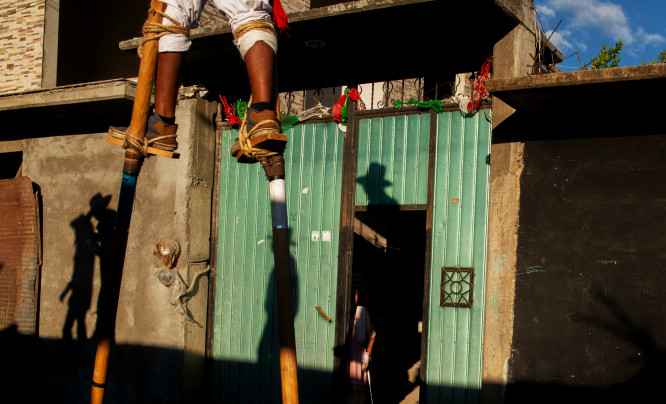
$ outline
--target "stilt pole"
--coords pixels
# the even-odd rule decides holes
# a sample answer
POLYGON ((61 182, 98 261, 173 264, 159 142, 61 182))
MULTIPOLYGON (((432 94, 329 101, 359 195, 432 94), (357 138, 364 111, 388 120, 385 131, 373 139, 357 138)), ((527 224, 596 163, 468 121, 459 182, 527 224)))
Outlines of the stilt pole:
MULTIPOLYGON (((98 341, 92 380, 91 404, 99 404, 103 402, 110 351, 114 341, 114 337, 117 308, 129 230, 137 180, 144 158, 143 154, 131 148, 126 149, 114 232, 110 254, 109 273, 102 283, 104 289, 100 291, 100 303, 96 333, 98 341)), ((143 141, 149 109, 158 53, 158 40, 145 42, 138 78, 136 91, 131 120, 128 132, 138 139, 143 141)), ((166 8, 165 4, 156 0, 152 0, 150 8, 164 12, 166 8)), ((162 16, 152 11, 148 18, 149 22, 162 23, 162 16)))
POLYGON ((280 154, 266 159, 260 159, 269 181, 269 188, 271 208, 274 258, 275 268, 274 274, 278 316, 278 330, 279 338, 282 396, 282 404, 298 404, 297 367, 295 341, 294 318, 290 256, 289 249, 289 238, 287 222, 284 157, 280 154))

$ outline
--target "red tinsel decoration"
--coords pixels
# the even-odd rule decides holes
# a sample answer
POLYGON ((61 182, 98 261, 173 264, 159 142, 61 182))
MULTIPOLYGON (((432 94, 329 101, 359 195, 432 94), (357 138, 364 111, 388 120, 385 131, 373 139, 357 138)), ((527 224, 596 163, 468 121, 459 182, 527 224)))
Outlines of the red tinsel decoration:
POLYGON ((485 63, 484 63, 482 67, 479 75, 476 80, 474 85, 472 97, 467 106, 467 111, 472 111, 478 109, 481 104, 483 97, 489 94, 485 87, 485 83, 490 77, 490 68, 491 64, 492 56, 489 56, 485 63))
POLYGON ((234 110, 227 102, 226 98, 224 96, 220 95, 219 96, 219 97, 223 105, 225 116, 226 114, 226 121, 233 125, 239 125, 243 122, 239 119, 234 110))

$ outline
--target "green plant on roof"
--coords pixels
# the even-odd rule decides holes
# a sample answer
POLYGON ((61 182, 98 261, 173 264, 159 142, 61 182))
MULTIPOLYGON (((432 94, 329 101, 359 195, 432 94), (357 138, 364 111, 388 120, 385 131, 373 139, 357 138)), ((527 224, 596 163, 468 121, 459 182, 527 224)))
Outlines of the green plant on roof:
POLYGON ((622 51, 623 43, 621 39, 614 45, 616 46, 609 47, 603 42, 600 52, 587 63, 581 70, 610 68, 617 67, 621 59, 619 55, 622 51))
POLYGON ((666 63, 666 49, 663 49, 659 54, 656 61, 655 60, 651 60, 649 63, 645 61, 641 61, 643 65, 663 63, 666 63))

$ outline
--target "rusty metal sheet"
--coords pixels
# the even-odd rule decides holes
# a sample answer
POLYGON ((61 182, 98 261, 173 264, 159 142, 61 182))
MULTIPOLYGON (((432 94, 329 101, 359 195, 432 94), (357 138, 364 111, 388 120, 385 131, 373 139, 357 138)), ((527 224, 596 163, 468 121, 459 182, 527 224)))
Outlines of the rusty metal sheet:
POLYGON ((38 221, 38 207, 31 180, 26 177, 6 180, 0 180, 0 330, 15 325, 20 334, 34 334, 36 330, 36 304, 38 292, 39 244, 40 236, 38 221))

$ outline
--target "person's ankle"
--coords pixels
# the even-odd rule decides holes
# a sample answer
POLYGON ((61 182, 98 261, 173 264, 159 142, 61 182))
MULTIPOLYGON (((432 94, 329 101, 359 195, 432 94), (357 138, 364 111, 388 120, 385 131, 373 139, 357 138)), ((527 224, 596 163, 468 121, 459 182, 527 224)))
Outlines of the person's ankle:
POLYGON ((257 102, 251 104, 251 108, 257 111, 257 112, 261 112, 267 110, 273 110, 272 104, 269 102, 257 102))
POLYGON ((175 116, 173 117, 166 117, 162 115, 158 114, 159 119, 161 120, 163 124, 167 126, 174 125, 175 125, 175 116))

